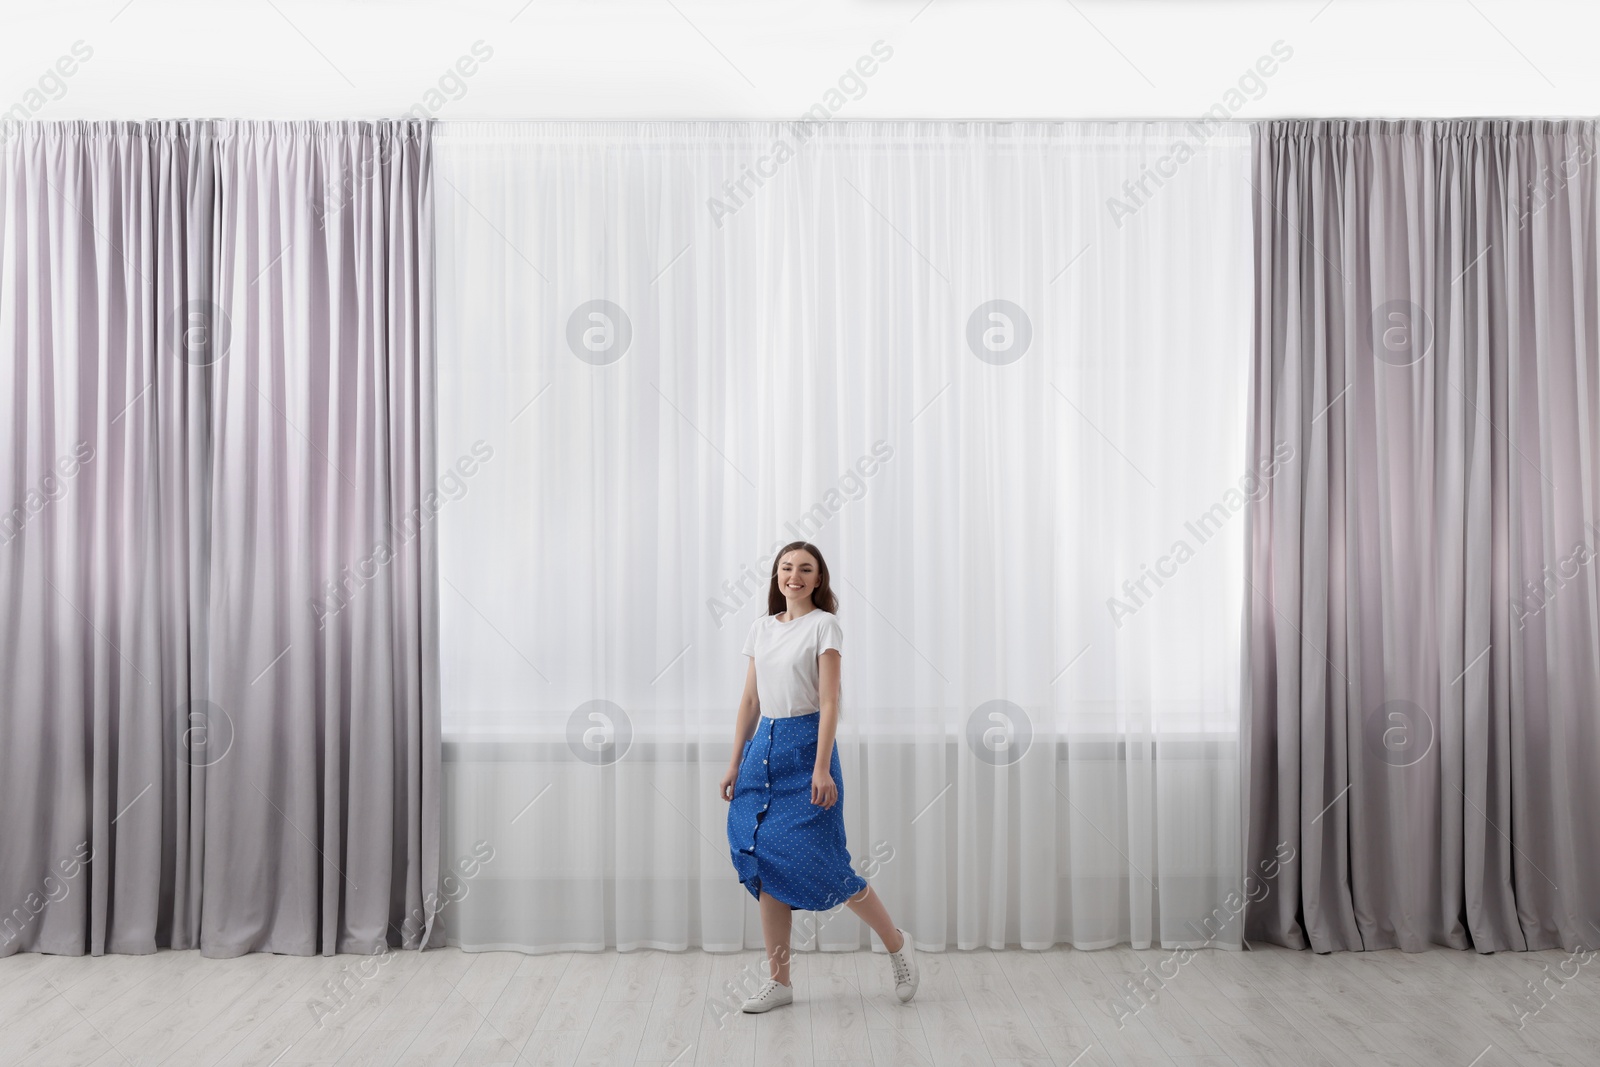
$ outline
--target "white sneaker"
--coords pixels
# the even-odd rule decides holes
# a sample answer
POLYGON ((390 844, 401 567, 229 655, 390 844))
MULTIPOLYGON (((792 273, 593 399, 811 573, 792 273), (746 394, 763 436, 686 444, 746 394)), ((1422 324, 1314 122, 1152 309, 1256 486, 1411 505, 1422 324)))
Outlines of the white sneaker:
POLYGON ((791 986, 783 985, 770 977, 755 994, 743 1002, 742 1011, 748 1013, 756 1013, 765 1012, 779 1006, 791 1004, 794 1000, 791 986))
POLYGON ((919 982, 919 971, 914 958, 914 949, 911 938, 904 931, 897 928, 902 938, 901 950, 888 953, 892 965, 896 995, 900 1001, 907 1002, 911 1000, 917 989, 919 982))

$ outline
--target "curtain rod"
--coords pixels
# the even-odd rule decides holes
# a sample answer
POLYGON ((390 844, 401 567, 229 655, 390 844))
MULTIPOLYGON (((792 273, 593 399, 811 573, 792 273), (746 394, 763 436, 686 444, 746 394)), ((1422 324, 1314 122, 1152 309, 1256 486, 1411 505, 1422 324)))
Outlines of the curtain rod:
POLYGON ((1388 116, 1378 115, 1277 115, 1220 119, 1203 115, 1168 117, 1044 117, 1040 118, 868 117, 815 119, 804 115, 777 117, 614 117, 600 118, 536 116, 434 116, 431 121, 443 123, 458 122, 546 122, 634 124, 648 122, 671 123, 778 123, 807 121, 815 125, 832 126, 872 123, 978 123, 998 125, 1033 123, 1154 123, 1177 124, 1203 121, 1213 125, 1249 126, 1261 122, 1303 121, 1350 122, 1452 122, 1497 121, 1520 122, 1543 121, 1600 122, 1600 115, 1527 114, 1523 115, 1388 116))

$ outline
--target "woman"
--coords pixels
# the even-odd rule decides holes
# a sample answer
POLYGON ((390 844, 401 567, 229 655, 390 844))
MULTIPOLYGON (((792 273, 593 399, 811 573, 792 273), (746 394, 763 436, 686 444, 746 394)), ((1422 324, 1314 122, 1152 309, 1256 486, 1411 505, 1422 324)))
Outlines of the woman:
POLYGON ((728 834, 733 863, 741 881, 759 903, 771 977, 743 1005, 744 1012, 762 1012, 793 1002, 789 973, 792 908, 825 912, 844 902, 878 934, 889 953, 897 997, 909 1002, 920 981, 909 938, 893 921, 871 886, 851 868, 842 813, 842 774, 834 740, 839 713, 841 632, 825 563, 817 547, 799 540, 784 547, 774 561, 766 615, 755 620, 741 652, 751 657, 737 717, 733 759, 720 784, 720 795, 730 803, 728 834))

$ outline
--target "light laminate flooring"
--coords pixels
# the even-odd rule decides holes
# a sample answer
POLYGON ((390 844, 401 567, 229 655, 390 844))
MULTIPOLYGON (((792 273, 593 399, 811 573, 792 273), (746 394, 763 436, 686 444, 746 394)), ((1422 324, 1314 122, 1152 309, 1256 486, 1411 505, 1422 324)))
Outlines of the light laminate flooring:
POLYGON ((1485 955, 1453 951, 1316 954, 1259 946, 1252 952, 1202 951, 1189 956, 1131 949, 918 953, 922 986, 910 1005, 897 1002, 883 953, 800 953, 792 966, 796 1003, 762 1015, 742 1015, 728 984, 762 974, 761 953, 464 953, 454 948, 395 954, 382 964, 360 957, 249 956, 215 961, 190 950, 141 956, 68 957, 19 954, 0 960, 0 1065, 123 1067, 263 1067, 638 1064, 652 1067, 718 1065, 1098 1067, 1120 1064, 1168 1067, 1389 1065, 1400 1067, 1600 1064, 1600 963, 1562 952, 1485 955))

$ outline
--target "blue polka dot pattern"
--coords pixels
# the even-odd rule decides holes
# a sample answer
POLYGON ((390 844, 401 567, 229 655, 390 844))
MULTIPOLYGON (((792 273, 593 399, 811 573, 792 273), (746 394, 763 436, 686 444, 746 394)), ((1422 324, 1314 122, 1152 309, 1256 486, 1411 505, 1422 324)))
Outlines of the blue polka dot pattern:
POLYGON ((817 751, 820 711, 808 715, 780 718, 760 717, 754 736, 746 742, 729 810, 727 830, 732 861, 742 883, 755 898, 763 892, 799 910, 828 911, 862 891, 869 883, 852 869, 843 819, 844 787, 836 743, 830 756, 830 772, 838 789, 838 800, 830 809, 811 803, 811 782, 817 751))

